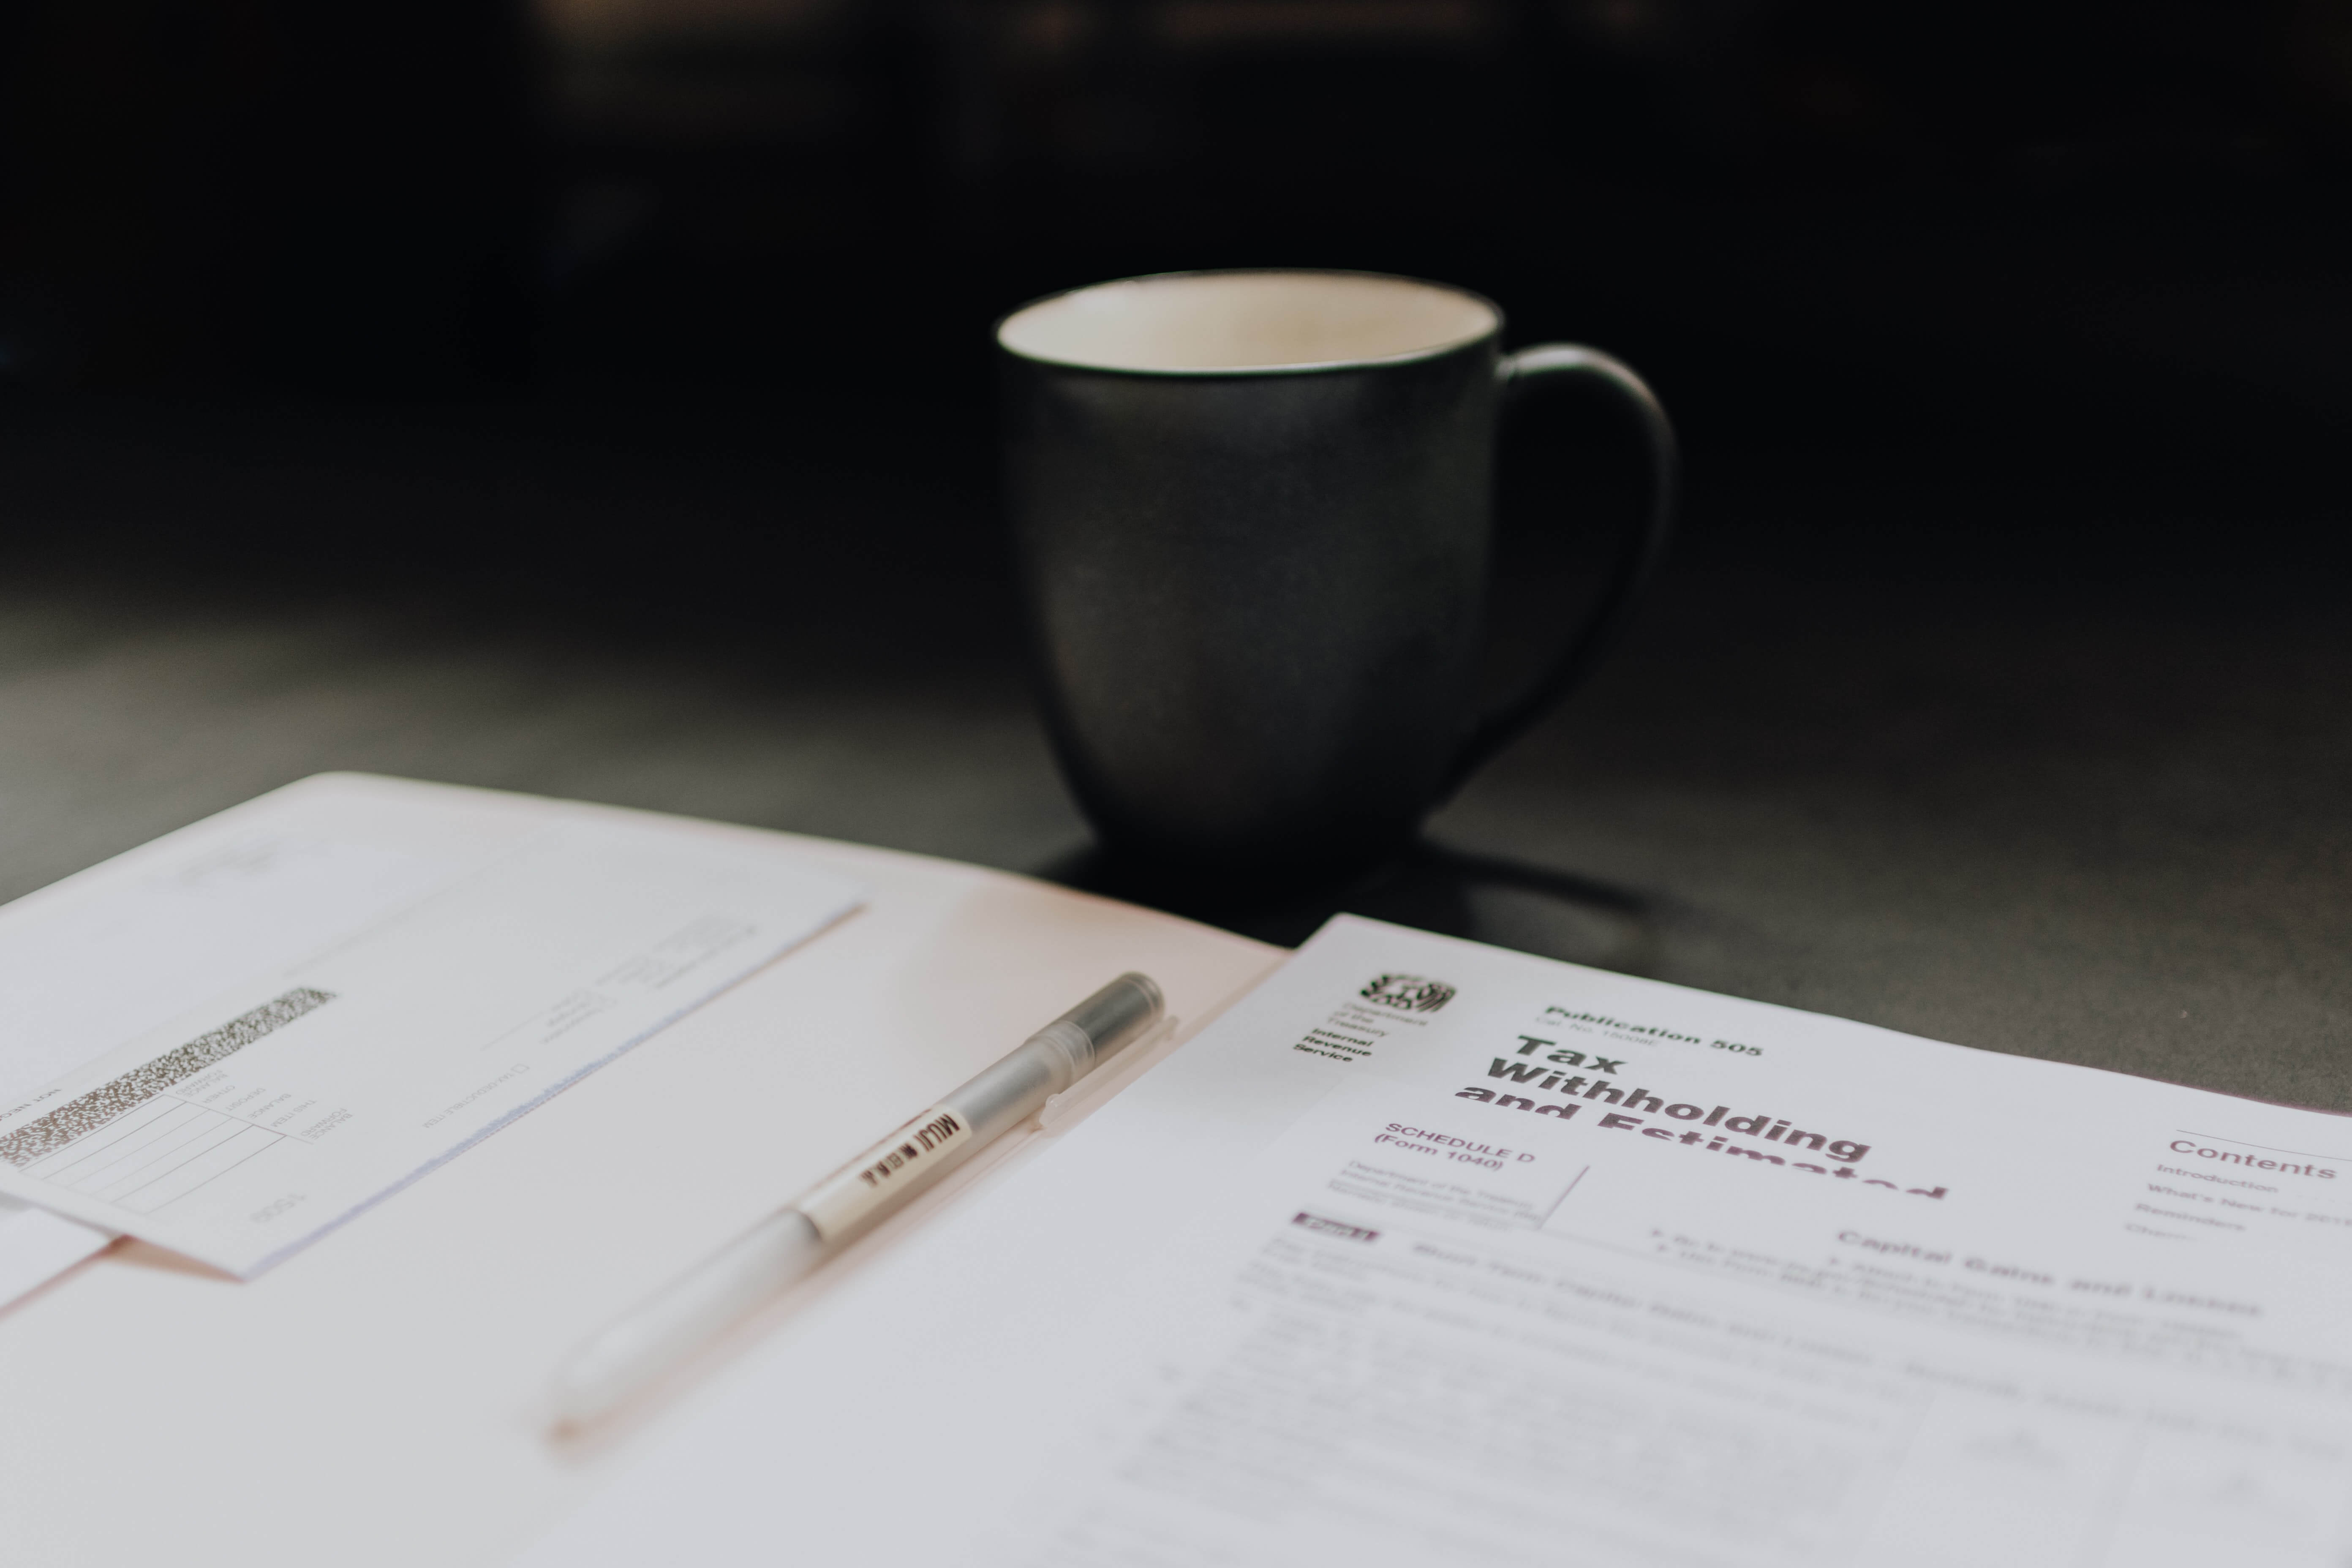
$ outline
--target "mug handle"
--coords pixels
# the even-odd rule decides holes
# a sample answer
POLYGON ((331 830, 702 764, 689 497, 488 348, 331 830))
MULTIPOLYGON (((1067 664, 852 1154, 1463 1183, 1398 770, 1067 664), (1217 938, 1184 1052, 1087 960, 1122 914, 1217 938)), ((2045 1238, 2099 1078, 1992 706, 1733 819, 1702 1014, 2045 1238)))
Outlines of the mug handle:
POLYGON ((1659 565, 1673 532, 1679 479, 1678 444, 1671 422, 1652 390, 1631 367, 1602 351, 1577 344, 1557 343, 1533 346, 1505 357, 1496 367, 1507 406, 1525 389, 1540 381, 1576 377, 1596 381, 1614 391, 1638 420, 1650 456, 1653 478, 1652 497, 1639 532, 1630 540, 1584 622, 1556 658, 1519 696, 1478 721, 1454 761, 1444 792, 1449 795, 1586 678, 1623 626, 1634 599, 1659 565))

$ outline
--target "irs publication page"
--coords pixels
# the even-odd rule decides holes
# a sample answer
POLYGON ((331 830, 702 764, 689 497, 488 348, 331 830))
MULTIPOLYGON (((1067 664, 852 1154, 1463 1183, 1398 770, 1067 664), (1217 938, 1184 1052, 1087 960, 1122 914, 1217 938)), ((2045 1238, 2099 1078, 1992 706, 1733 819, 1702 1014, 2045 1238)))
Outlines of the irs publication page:
POLYGON ((527 1559, 531 1564, 835 1562, 1086 1568, 1320 1563, 1665 1564, 2341 1565, 2352 1422, 2352 1133, 2342 1118, 1956 1046, 1342 917, 1209 1028, 1103 1109, 806 1303, 750 1363, 674 1418, 651 1453, 527 1559))

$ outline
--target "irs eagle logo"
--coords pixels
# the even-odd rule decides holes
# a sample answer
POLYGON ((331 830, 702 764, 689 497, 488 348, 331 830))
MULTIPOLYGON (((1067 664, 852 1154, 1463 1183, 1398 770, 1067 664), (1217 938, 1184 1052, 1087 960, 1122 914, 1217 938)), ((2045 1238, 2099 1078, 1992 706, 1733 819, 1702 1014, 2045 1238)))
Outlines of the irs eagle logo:
POLYGON ((1374 1004, 1405 1012, 1434 1013, 1445 1005, 1456 994, 1454 986, 1443 982, 1408 974, 1389 973, 1378 976, 1363 988, 1360 994, 1374 1004))

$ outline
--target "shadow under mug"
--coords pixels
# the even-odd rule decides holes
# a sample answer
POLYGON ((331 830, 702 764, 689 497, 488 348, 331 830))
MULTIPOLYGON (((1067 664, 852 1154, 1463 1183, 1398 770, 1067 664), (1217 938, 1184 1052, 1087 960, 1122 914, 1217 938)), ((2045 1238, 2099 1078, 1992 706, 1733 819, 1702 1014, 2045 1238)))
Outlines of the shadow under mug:
POLYGON ((1397 850, 1469 775, 1551 707, 1593 667, 1663 552, 1673 517, 1677 458, 1671 424, 1642 379, 1605 353, 1564 343, 1501 353, 1501 310, 1471 291, 1403 278, 1338 271, 1239 270, 1161 275, 1096 285, 1033 301, 999 322, 1009 510, 1049 731, 1066 777, 1125 882, 1231 901, 1351 873, 1397 850), (1475 710, 1498 416, 1514 392, 1559 376, 1595 380, 1622 398, 1643 431, 1654 472, 1653 499, 1586 617, 1524 695, 1483 716, 1475 710))

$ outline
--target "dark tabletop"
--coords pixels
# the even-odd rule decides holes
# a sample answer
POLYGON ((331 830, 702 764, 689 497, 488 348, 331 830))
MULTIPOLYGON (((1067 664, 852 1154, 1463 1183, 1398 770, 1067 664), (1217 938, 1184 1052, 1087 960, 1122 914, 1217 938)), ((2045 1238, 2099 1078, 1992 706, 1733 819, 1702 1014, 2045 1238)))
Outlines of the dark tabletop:
MULTIPOLYGON (((1518 4, 1301 7, 1215 37, 1147 19, 1249 6, 832 5, 573 6, 69 5, 49 0, 0 25, 0 896, 13 896, 310 772, 361 769, 672 811, 892 846, 1120 890, 1059 784, 1028 697, 992 476, 988 321, 1045 290, 1161 268, 1284 263, 1392 270, 1472 286, 1508 308, 1512 345, 1570 337, 1622 353, 1657 384, 1689 453, 1687 529, 1622 647, 1594 681, 1435 816, 1420 847, 1362 882, 1274 907, 1191 911, 1287 942, 1338 908, 1950 1040, 2352 1110, 2352 564, 2344 458, 2352 416, 2352 58, 2342 6, 2307 4, 1518 4)), ((1513 450, 1495 612, 1497 690, 1554 639, 1633 496, 1622 440, 1588 408, 1584 436, 1513 450)))
MULTIPOLYGON (((2135 408, 2128 375, 2055 385, 2033 419, 1991 442, 1965 416, 1981 376, 1942 405, 1910 384, 1904 416, 1873 421, 1867 388, 1834 437, 1727 439, 1725 416, 1770 379, 1712 385, 1691 422, 1690 531, 1621 652, 1582 692, 1433 817, 1403 862, 1283 908, 1193 912, 1294 942, 1335 909, 1989 1048, 2352 1110, 2352 623, 2342 613, 2327 409, 2282 412, 2278 397, 2213 426, 2112 419, 2081 446, 2063 430, 2069 406, 2135 408)), ((289 780, 354 768, 728 819, 1106 885, 1060 785, 1026 691, 1015 614, 991 500, 985 405, 954 401, 850 414, 724 397, 362 405, 278 399, 12 395, 0 412, 0 895, 15 896, 289 780)), ((1497 610, 1503 665, 1525 659, 1572 601, 1589 552, 1554 548, 1549 521, 1522 505, 1505 552, 1497 610)), ((1592 535, 1631 504, 1604 432, 1569 451, 1592 535)))

